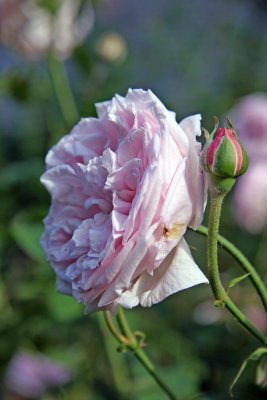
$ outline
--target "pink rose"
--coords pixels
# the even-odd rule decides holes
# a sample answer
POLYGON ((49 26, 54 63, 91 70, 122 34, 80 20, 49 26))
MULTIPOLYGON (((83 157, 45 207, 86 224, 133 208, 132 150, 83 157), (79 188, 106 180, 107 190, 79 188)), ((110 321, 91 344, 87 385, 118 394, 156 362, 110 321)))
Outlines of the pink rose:
POLYGON ((52 197, 52 204, 48 216, 45 220, 45 231, 41 239, 42 245, 57 275, 57 287, 60 292, 74 296, 80 302, 86 304, 87 312, 102 309, 115 310, 117 304, 130 308, 137 305, 150 306, 178 291, 208 281, 193 260, 189 249, 183 237, 188 226, 196 229, 201 222, 206 201, 206 185, 199 163, 200 144, 195 140, 195 136, 200 134, 200 115, 188 117, 179 124, 175 121, 175 114, 169 111, 150 90, 129 90, 125 98, 117 95, 111 100, 97 105, 98 118, 84 118, 75 126, 70 134, 62 138, 59 143, 50 150, 46 158, 47 170, 41 179, 52 197))

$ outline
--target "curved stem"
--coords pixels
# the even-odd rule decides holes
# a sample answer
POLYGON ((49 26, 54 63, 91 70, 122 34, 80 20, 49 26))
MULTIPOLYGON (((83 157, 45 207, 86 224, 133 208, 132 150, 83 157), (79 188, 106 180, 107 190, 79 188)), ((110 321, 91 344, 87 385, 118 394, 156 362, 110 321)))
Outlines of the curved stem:
POLYGON ((77 109, 70 85, 66 70, 63 62, 60 61, 54 54, 50 53, 47 59, 49 72, 55 93, 63 116, 65 122, 68 127, 71 127, 75 121, 79 120, 79 115, 77 109))
MULTIPOLYGON (((249 275, 248 277, 251 281, 260 297, 263 304, 267 312, 267 290, 262 280, 253 266, 250 262, 240 250, 233 244, 228 240, 222 236, 218 234, 218 242, 222 247, 224 249, 232 256, 249 275)), ((208 236, 208 228, 202 225, 197 229, 197 232, 204 236, 208 236)))
POLYGON ((120 356, 114 347, 114 343, 113 339, 109 334, 108 330, 106 328, 106 317, 104 313, 96 313, 99 325, 99 328, 102 335, 103 343, 105 347, 106 354, 110 365, 115 385, 119 393, 126 397, 130 393, 131 387, 131 382, 129 378, 128 371, 125 364, 125 359, 121 358, 120 356))
POLYGON ((118 315, 117 317, 118 323, 123 333, 129 340, 131 344, 130 348, 135 356, 141 363, 151 376, 152 376, 159 386, 171 400, 177 400, 176 396, 166 385, 160 377, 156 371, 155 367, 150 360, 144 351, 138 343, 134 334, 131 330, 129 326, 123 310, 120 305, 118 308, 118 315))
POLYGON ((114 338, 121 344, 123 344, 128 345, 129 343, 128 339, 123 336, 117 329, 113 323, 112 317, 110 312, 108 311, 103 311, 104 317, 106 324, 114 338))
POLYGON ((122 307, 119 306, 118 309, 117 321, 122 333, 120 333, 113 323, 111 315, 109 311, 104 311, 105 320, 110 331, 119 343, 125 345, 128 349, 132 351, 135 356, 154 379, 161 389, 167 395, 170 400, 178 400, 175 394, 166 386, 165 382, 161 379, 156 370, 155 367, 141 347, 141 345, 136 338, 135 334, 131 331, 124 313, 122 307))
POLYGON ((118 324, 122 332, 132 345, 138 347, 138 343, 135 336, 131 330, 129 326, 125 315, 122 307, 120 306, 118 306, 118 311, 117 318, 118 324))
POLYGON ((216 300, 221 301, 225 304, 226 307, 247 331, 248 331, 266 346, 267 346, 267 339, 256 327, 239 309, 231 300, 225 290, 221 282, 219 274, 218 266, 217 249, 218 233, 221 210, 224 195, 217 195, 211 194, 211 203, 209 219, 208 238, 208 262, 210 281, 211 287, 216 300))

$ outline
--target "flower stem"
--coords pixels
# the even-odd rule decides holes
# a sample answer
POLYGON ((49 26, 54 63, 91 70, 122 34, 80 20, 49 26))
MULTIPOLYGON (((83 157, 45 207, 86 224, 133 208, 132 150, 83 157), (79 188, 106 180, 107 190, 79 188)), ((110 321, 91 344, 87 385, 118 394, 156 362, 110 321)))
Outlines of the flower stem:
POLYGON ((267 339, 264 334, 259 331, 256 327, 239 309, 231 300, 225 290, 221 282, 219 274, 218 265, 218 251, 217 247, 219 223, 222 205, 225 196, 221 194, 217 194, 211 193, 211 203, 209 219, 208 238, 208 263, 210 282, 212 290, 216 300, 222 302, 226 307, 245 329, 249 332, 266 346, 267 346, 267 339))
MULTIPOLYGON (((227 252, 233 256, 233 257, 240 265, 249 275, 248 277, 251 281, 260 297, 263 304, 267 312, 267 290, 262 280, 253 266, 250 262, 240 250, 232 243, 221 235, 218 235, 218 242, 227 252)), ((196 231, 204 236, 208 236, 208 228, 202 225, 196 231)))
POLYGON ((109 334, 106 328, 106 318, 105 314, 101 313, 96 313, 99 325, 100 331, 102 335, 103 341, 105 348, 107 357, 112 371, 114 382, 116 386, 119 393, 126 396, 129 392, 130 387, 131 387, 127 369, 123 359, 119 355, 114 348, 113 344, 114 344, 113 338, 109 334))
POLYGON ((68 78, 64 63, 59 60, 53 53, 50 53, 47 58, 48 66, 52 84, 63 116, 65 122, 68 127, 71 127, 75 121, 79 120, 79 115, 77 109, 68 78))
POLYGON ((153 378, 162 390, 167 396, 171 400, 179 400, 176 396, 160 377, 156 371, 155 367, 146 354, 142 348, 142 344, 137 340, 137 338, 130 328, 123 310, 119 305, 118 310, 117 319, 118 325, 121 331, 120 333, 113 323, 111 315, 109 311, 104 311, 105 320, 110 331, 119 343, 123 345, 133 353, 143 366, 153 378))
POLYGON ((114 337, 120 344, 124 344, 127 346, 129 343, 128 339, 123 336, 117 329, 113 323, 112 317, 110 312, 109 311, 105 311, 103 312, 105 320, 108 328, 114 337))

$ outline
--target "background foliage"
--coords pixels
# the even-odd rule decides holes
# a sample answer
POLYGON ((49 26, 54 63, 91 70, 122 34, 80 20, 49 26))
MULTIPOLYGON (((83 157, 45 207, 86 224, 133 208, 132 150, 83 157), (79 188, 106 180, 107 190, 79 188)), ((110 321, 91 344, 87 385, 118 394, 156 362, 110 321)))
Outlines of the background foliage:
MULTIPOLYGON (((41 352, 53 360, 71 368, 75 379, 66 387, 46 395, 46 399, 77 400, 97 399, 161 400, 163 396, 147 374, 130 354, 122 355, 116 352, 116 343, 107 331, 100 315, 84 315, 82 306, 76 304, 74 300, 56 293, 54 272, 46 262, 39 244, 43 219, 49 208, 49 196, 38 180, 44 169, 44 158, 49 148, 77 122, 77 114, 65 96, 63 112, 59 97, 66 88, 64 79, 68 76, 79 116, 95 115, 94 103, 111 98, 115 92, 124 95, 129 87, 151 88, 169 108, 176 111, 178 120, 191 113, 202 112, 204 126, 211 128, 213 114, 223 117, 241 95, 256 91, 267 92, 267 27, 266 23, 267 9, 265 1, 233 0, 143 1, 103 0, 94 2, 94 27, 84 42, 75 48, 67 60, 61 61, 50 54, 34 61, 4 43, 0 47, 0 91, 1 95, 0 152, 0 372, 3 393, 4 374, 9 361, 18 350, 41 352), (102 43, 106 37, 114 41, 111 56, 102 43), (117 38, 120 47, 116 58, 116 42, 117 38)), ((209 287, 201 286, 176 294, 151 309, 136 309, 126 312, 132 327, 146 332, 147 351, 168 383, 183 399, 222 400, 229 398, 228 388, 241 362, 258 345, 222 310, 214 309, 209 287)), ((259 272, 266 275, 266 234, 250 236, 236 227, 230 197, 225 203, 221 232, 243 250, 252 261, 257 261, 259 272)), ((267 330, 267 322, 249 284, 245 281, 233 289, 233 297, 260 327, 267 330)), ((244 374, 234 391, 237 399, 265 399, 267 393, 254 384, 255 369, 252 365, 244 374)), ((206 272, 205 239, 190 231, 187 236, 195 258, 206 272)), ((240 275, 239 266, 221 251, 224 280, 240 275)), ((44 2, 43 6, 48 7, 50 2, 44 2)))

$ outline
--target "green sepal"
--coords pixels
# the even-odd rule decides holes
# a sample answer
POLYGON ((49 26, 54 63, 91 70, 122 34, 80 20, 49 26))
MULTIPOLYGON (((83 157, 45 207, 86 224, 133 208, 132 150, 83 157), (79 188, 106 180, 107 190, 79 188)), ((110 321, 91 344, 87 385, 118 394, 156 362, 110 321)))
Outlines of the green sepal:
POLYGON ((219 127, 219 120, 217 116, 215 116, 213 117, 214 121, 214 128, 212 132, 211 131, 211 136, 213 139, 213 137, 217 131, 219 127))
POLYGON ((230 128, 233 134, 238 141, 238 136, 233 126, 232 122, 229 117, 227 117, 227 121, 228 125, 230 128))
POLYGON ((249 275, 250 277, 250 273, 247 273, 243 275, 233 279, 229 282, 227 286, 226 290, 227 294, 231 288, 232 288, 237 284, 248 277, 249 275))

